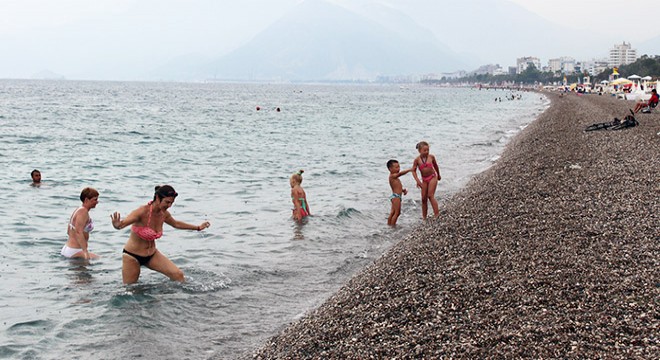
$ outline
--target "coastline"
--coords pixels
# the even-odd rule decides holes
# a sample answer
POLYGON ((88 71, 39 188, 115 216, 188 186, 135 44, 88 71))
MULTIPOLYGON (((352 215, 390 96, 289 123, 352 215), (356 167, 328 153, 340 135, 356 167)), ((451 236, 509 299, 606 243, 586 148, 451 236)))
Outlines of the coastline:
POLYGON ((562 357, 627 357, 656 358, 660 353, 660 310, 656 301, 660 296, 660 249, 658 238, 660 138, 660 114, 637 114, 640 126, 626 130, 583 133, 584 126, 625 116, 632 103, 595 95, 584 96, 548 94, 553 104, 511 141, 496 164, 471 180, 466 187, 441 207, 441 219, 420 226, 352 279, 320 307, 290 325, 247 357, 261 359, 284 358, 378 358, 411 357, 422 358, 455 357, 479 358, 502 357, 550 358, 562 357))

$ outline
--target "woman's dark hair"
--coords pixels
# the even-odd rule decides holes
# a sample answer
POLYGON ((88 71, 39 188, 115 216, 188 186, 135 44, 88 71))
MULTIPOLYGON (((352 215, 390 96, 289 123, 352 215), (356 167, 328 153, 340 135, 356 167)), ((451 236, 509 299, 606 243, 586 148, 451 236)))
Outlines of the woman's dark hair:
POLYGON ((178 194, 171 185, 163 185, 161 186, 156 186, 155 188, 155 192, 153 200, 155 201, 158 196, 159 201, 166 197, 172 197, 177 198, 178 194))
POLYGON ((83 189, 80 195, 80 199, 83 203, 85 199, 93 199, 94 197, 98 197, 99 195, 98 191, 96 189, 89 187, 87 187, 83 189))

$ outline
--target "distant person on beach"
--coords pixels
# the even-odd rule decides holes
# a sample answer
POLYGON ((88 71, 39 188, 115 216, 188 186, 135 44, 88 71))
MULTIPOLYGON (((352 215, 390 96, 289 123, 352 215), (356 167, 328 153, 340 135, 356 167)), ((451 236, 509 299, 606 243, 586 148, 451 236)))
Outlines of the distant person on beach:
POLYGON ((407 189, 404 188, 399 178, 413 170, 412 168, 400 171, 400 163, 396 160, 392 159, 387 162, 387 167, 390 173, 389 176, 389 182, 392 192, 390 196, 391 206, 391 210, 387 224, 392 226, 396 225, 397 220, 401 212, 402 196, 407 194, 407 189))
POLYGON ((652 92, 651 98, 647 101, 638 101, 634 109, 634 113, 638 113, 641 110, 648 107, 652 106, 654 103, 656 106, 659 100, 660 99, 656 90, 657 89, 653 89, 652 92))
POLYGON ((82 206, 76 209, 71 216, 69 222, 67 229, 68 239, 66 243, 61 250, 61 255, 68 258, 96 259, 99 256, 88 251, 89 234, 94 228, 94 224, 89 215, 89 211, 97 206, 99 194, 98 191, 92 188, 88 187, 83 189, 80 195, 80 199, 82 202, 82 206))
POLYGON ((438 204, 434 196, 438 182, 441 178, 439 168, 435 156, 429 153, 429 143, 422 141, 415 145, 420 155, 415 159, 412 167, 413 175, 417 184, 417 187, 421 189, 422 207, 422 215, 423 219, 426 219, 428 210, 428 202, 430 201, 436 218, 439 214, 438 204), (422 180, 420 182, 417 172, 418 167, 419 169, 422 180))
POLYGON ((34 169, 31 173, 32 184, 30 185, 37 187, 39 187, 41 184, 41 176, 42 178, 40 171, 36 169, 34 169))
POLYGON ((290 177, 291 195, 292 200, 294 207, 292 215, 296 221, 302 221, 302 219, 310 215, 311 215, 309 206, 306 198, 306 194, 304 190, 301 185, 303 180, 302 175, 305 171, 301 169, 290 177))
POLYGON ((122 276, 124 284, 131 284, 138 281, 142 265, 161 273, 173 280, 181 282, 185 281, 183 272, 170 260, 157 249, 155 241, 163 235, 163 224, 165 223, 177 229, 181 229, 201 231, 209 227, 210 223, 206 220, 199 225, 193 225, 174 219, 168 210, 173 204, 178 195, 171 185, 164 185, 156 186, 153 200, 131 212, 125 219, 121 219, 120 213, 116 212, 111 215, 112 224, 115 229, 122 229, 132 224, 129 238, 123 250, 122 261, 122 276))

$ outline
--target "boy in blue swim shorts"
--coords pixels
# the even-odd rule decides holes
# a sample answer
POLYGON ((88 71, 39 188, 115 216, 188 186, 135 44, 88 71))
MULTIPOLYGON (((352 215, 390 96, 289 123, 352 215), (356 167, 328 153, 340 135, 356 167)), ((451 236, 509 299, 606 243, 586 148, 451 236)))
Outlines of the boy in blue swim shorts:
POLYGON ((389 183, 392 190, 392 195, 390 196, 391 206, 391 211, 388 220, 388 225, 395 226, 401 210, 402 196, 407 194, 407 189, 404 189, 399 177, 412 171, 412 168, 400 171, 400 163, 396 160, 392 159, 387 162, 387 167, 390 172, 389 177, 389 183))

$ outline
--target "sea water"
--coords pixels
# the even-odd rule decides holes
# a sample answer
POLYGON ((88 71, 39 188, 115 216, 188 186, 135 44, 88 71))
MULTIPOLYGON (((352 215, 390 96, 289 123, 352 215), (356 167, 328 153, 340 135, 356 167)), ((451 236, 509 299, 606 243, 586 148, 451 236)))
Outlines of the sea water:
POLYGON ((367 265, 421 222, 420 194, 410 174, 401 178, 407 193, 397 228, 385 225, 390 208, 387 160, 398 159, 402 169, 410 167, 417 154, 415 143, 425 139, 438 160, 442 177, 436 195, 441 203, 466 184, 470 177, 492 165, 508 140, 536 117, 549 103, 537 93, 515 93, 521 97, 510 101, 511 91, 427 87, 423 86, 216 84, 151 83, 1 80, 0 85, 0 215, 0 357, 33 359, 90 358, 117 359, 142 357, 177 359, 234 358, 245 354, 286 325, 322 303, 351 276, 367 265), (178 230, 166 226, 157 248, 184 271, 187 281, 179 284, 143 267, 139 283, 127 286, 121 282, 121 252, 130 230, 114 230, 109 215, 117 210, 124 216, 153 197, 154 185, 171 184, 179 195, 170 211, 174 218, 194 224, 209 220, 212 227, 202 232, 178 230), (79 192, 88 185, 100 191, 99 205, 89 213, 96 223, 90 238, 90 250, 102 257, 88 264, 59 256, 71 213, 80 205, 79 192), (303 184, 313 216, 300 225, 291 221, 290 174, 305 169, 303 184), (44 183, 39 187, 30 186, 30 170, 40 169, 44 183))

